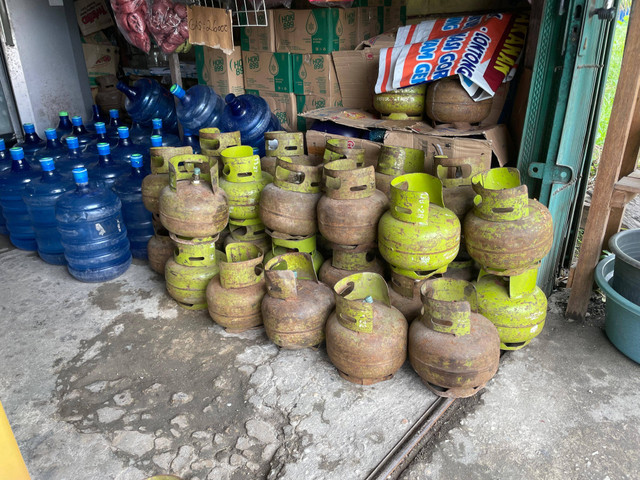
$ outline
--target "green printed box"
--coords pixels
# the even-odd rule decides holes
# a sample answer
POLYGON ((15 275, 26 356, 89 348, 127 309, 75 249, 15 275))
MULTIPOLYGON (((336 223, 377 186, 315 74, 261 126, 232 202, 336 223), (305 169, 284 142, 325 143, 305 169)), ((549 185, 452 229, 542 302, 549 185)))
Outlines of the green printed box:
POLYGON ((287 53, 259 52, 247 51, 243 51, 242 55, 244 75, 244 84, 246 89, 256 90, 262 92, 272 92, 293 93, 293 79, 291 55, 287 53))
POLYGON ((243 63, 240 50, 237 47, 231 55, 225 55, 221 50, 211 48, 204 46, 194 46, 196 61, 196 67, 199 83, 211 86, 216 92, 222 96, 232 93, 236 95, 244 94, 243 63))
POLYGON ((266 26, 250 26, 240 28, 240 35, 241 49, 244 51, 261 51, 276 52, 274 20, 273 10, 266 10, 266 17, 264 12, 259 11, 254 14, 258 16, 257 20, 249 16, 248 22, 251 21, 262 24, 266 22, 266 26))
POLYGON ((340 91, 337 76, 332 57, 331 55, 311 54, 292 54, 293 70, 293 83, 294 93, 301 95, 308 95, 312 94, 321 95, 337 95, 340 91))
POLYGON ((343 25, 339 21, 341 14, 338 8, 322 8, 311 10, 298 10, 280 9, 274 10, 274 17, 276 48, 276 52, 307 53, 327 54, 340 49, 340 38, 343 32, 343 25))

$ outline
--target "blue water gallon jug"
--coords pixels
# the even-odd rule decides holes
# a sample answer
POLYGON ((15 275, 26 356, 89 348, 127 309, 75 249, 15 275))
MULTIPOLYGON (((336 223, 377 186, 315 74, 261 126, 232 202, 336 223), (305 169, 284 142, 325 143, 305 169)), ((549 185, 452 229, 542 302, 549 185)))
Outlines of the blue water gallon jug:
POLYGON ((226 104, 218 127, 223 132, 240 131, 242 144, 252 146, 255 154, 261 156, 265 156, 265 146, 264 133, 281 129, 279 121, 272 113, 266 101, 258 96, 247 94, 236 96, 233 94, 228 94, 225 98, 226 104))
POLYGON ((119 127, 124 125, 120 117, 118 109, 110 109, 109 114, 110 118, 109 123, 107 126, 107 136, 111 139, 117 141, 119 137, 118 132, 119 127))
POLYGON ((38 254, 45 262, 56 265, 62 265, 66 263, 55 216, 55 205, 57 200, 62 194, 75 188, 75 184, 71 178, 63 175, 56 170, 53 158, 48 157, 40 159, 42 174, 39 179, 34 179, 26 185, 23 196, 35 234, 38 254))
MULTIPOLYGON (((6 171, 11 169, 11 159, 6 149, 4 138, 0 138, 0 174, 6 171)), ((6 223, 4 217, 2 213, 2 208, 0 204, 0 234, 4 235, 8 235, 8 231, 6 227, 6 223)))
POLYGON ((46 142, 38 136, 35 130, 35 127, 33 123, 23 123, 24 135, 24 141, 15 146, 23 148, 25 158, 31 161, 34 160, 35 154, 46 146, 46 142))
POLYGON ((114 159, 111 153, 109 143, 100 143, 98 146, 98 162, 93 168, 89 170, 91 180, 100 186, 103 186, 110 189, 118 178, 129 173, 130 168, 128 164, 114 159))
POLYGON ((129 128, 124 126, 118 128, 119 140, 117 144, 112 151, 112 158, 120 162, 130 164, 132 155, 139 154, 143 156, 146 165, 149 165, 149 149, 141 145, 133 143, 130 137, 129 128))
POLYGON ((141 124, 145 127, 150 127, 153 118, 161 118, 168 132, 177 132, 177 119, 174 100, 171 94, 156 81, 151 79, 144 78, 136 81, 134 85, 130 86, 123 82, 117 83, 117 88, 124 93, 127 98, 125 102, 125 108, 131 117, 133 121, 141 124))
POLYGON ((77 137, 71 136, 66 137, 67 150, 67 154, 59 158, 56 164, 56 170, 62 173, 70 175, 73 169, 82 167, 90 169, 96 166, 99 158, 97 153, 92 153, 89 151, 84 151, 79 145, 77 137))
POLYGON ((66 137, 72 134, 73 128, 68 112, 64 111, 59 111, 59 120, 58 125, 56 129, 57 138, 63 143, 66 137))
POLYGON ((61 241, 70 274, 80 281, 87 282, 100 282, 113 279, 125 272, 131 263, 131 257, 125 224, 122 216, 120 199, 111 189, 89 184, 87 170, 83 168, 73 170, 76 189, 61 195, 55 206, 56 219, 61 237, 61 241))
POLYGON ((224 103, 221 97, 210 86, 204 85, 193 85, 187 92, 180 85, 174 84, 170 90, 179 100, 176 110, 179 122, 186 128, 196 132, 203 128, 214 127, 218 127, 220 117, 224 108, 224 103))
POLYGON ((143 126, 137 122, 133 122, 130 131, 130 137, 134 144, 141 145, 148 149, 151 145, 150 138, 152 134, 152 128, 143 126))
POLYGON ((85 126, 90 132, 95 132, 95 124, 99 122, 105 123, 105 119, 102 114, 98 105, 94 104, 92 106, 92 117, 90 121, 85 124, 85 126))
POLYGON ((52 128, 45 129, 46 143, 46 147, 36 152, 35 159, 39 160, 43 158, 52 158, 56 161, 67 154, 67 149, 58 138, 56 129, 52 128))
POLYGON ((192 132, 192 131, 187 128, 183 128, 183 137, 182 146, 191 146, 194 154, 200 154, 201 150, 199 141, 199 137, 192 132))
POLYGON ((40 177, 40 171, 32 169, 25 159, 24 152, 21 147, 13 147, 10 151, 12 162, 11 169, 0 174, 0 204, 6 223, 6 227, 9 233, 11 243, 18 248, 25 250, 33 251, 37 249, 35 234, 23 196, 25 189, 29 182, 40 177))
POLYGON ((73 131, 72 135, 77 138, 81 149, 85 150, 90 143, 97 138, 97 134, 94 132, 89 132, 84 125, 83 121, 81 116, 73 116, 72 119, 73 131))
POLYGON ((143 166, 143 157, 139 154, 133 154, 131 157, 131 171, 130 175, 121 177, 115 182, 113 189, 120 199, 122 204, 122 213, 127 230, 127 234, 130 242, 130 249, 133 257, 141 259, 147 259, 147 245, 150 239, 155 233, 153 228, 152 215, 145 207, 142 198, 142 182, 145 176, 149 173, 143 166))
POLYGON ((167 132, 163 127, 163 123, 162 119, 158 118, 154 118, 152 121, 152 135, 158 135, 163 138, 163 142, 162 146, 165 147, 169 146, 174 147, 181 146, 181 142, 180 138, 176 135, 167 132))
POLYGON ((100 143, 108 143, 112 149, 117 145, 119 139, 113 139, 107 135, 107 129, 105 123, 101 122, 95 123, 95 130, 96 138, 86 145, 84 152, 93 154, 98 155, 98 150, 97 145, 100 143))

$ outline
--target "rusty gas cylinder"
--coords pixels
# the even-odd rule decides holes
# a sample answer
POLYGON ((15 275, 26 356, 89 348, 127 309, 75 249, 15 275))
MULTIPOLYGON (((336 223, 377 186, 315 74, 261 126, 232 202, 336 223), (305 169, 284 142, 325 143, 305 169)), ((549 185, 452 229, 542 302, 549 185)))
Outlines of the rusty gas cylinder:
POLYGON ((420 173, 424 171, 424 166, 425 158, 424 151, 407 147, 384 145, 380 150, 375 174, 376 180, 376 188, 390 197, 390 184, 392 179, 408 173, 420 173))
POLYGON ((500 356, 500 340, 495 326, 477 311, 477 302, 476 293, 472 284, 461 280, 440 278, 427 281, 421 288, 424 310, 423 315, 412 323, 409 332, 409 359, 412 366, 430 390, 438 396, 457 398, 472 396, 480 390, 497 372, 500 356))
POLYGON ((382 276, 375 273, 364 272, 353 274, 339 281, 334 287, 336 310, 327 320, 326 335, 327 352, 330 360, 344 379, 357 384, 368 385, 390 379, 403 364, 407 354, 407 338, 408 324, 401 312, 392 306, 389 299, 387 286, 382 276))
POLYGON ((206 290, 209 282, 213 276, 219 273, 218 258, 221 254, 216 251, 215 244, 217 237, 192 238, 184 237, 170 233, 171 239, 175 245, 174 256, 167 260, 165 270, 166 287, 169 294, 183 308, 194 310, 203 310, 207 308, 206 290))
POLYGON ((422 300, 420 294, 420 288, 431 277, 418 275, 414 272, 410 272, 407 276, 391 271, 391 279, 389 283, 389 297, 392 305, 400 311, 405 317, 409 323, 419 316, 422 308, 422 300))
POLYGON ((228 204, 225 192, 211 181, 217 177, 216 171, 210 172, 209 167, 209 158, 204 155, 181 155, 170 159, 169 165, 170 185, 164 188, 160 197, 160 217, 163 225, 171 232, 184 237, 204 237, 216 235, 226 227, 228 220, 228 204))
POLYGON ((282 348, 295 349, 316 346, 325 339, 324 329, 327 318, 333 309, 335 304, 333 293, 326 285, 318 282, 311 258, 308 254, 297 252, 284 254, 273 258, 266 263, 265 270, 267 293, 262 302, 262 316, 266 332, 271 341, 282 348))
POLYGON ((201 150, 201 154, 209 157, 217 162, 219 171, 221 171, 223 167, 223 163, 221 159, 221 152, 227 148, 241 145, 241 136, 239 131, 227 132, 222 132, 217 128, 204 128, 199 130, 199 139, 201 150))
POLYGON ((376 247, 374 244, 362 245, 342 245, 332 244, 333 253, 332 258, 325 261, 320 269, 318 274, 321 281, 332 288, 340 280, 354 273, 361 272, 371 272, 384 275, 384 267, 383 262, 376 256, 376 247))
POLYGON ((229 217, 235 219, 259 218, 259 205, 261 193, 265 186, 273 181, 273 177, 268 173, 261 171, 260 157, 253 154, 253 148, 249 146, 238 146, 225 149, 220 153, 224 165, 219 182, 220 187, 226 192, 229 206, 229 217))
POLYGON ((209 283, 206 292, 209 313, 212 319, 229 332, 239 332, 262 325, 261 303, 266 292, 266 288, 263 271, 263 253, 257 246, 247 243, 234 243, 227 246, 219 264, 219 274, 213 277, 209 283))
POLYGON ((373 107, 380 113, 382 118, 393 120, 421 120, 425 105, 425 92, 427 88, 426 84, 412 86, 398 89, 374 95, 373 102, 373 107))
POLYGON ((475 195, 472 185, 472 178, 476 175, 490 169, 491 157, 481 155, 468 157, 450 158, 446 156, 436 155, 434 158, 434 164, 435 176, 441 180, 443 187, 443 195, 444 205, 455 213, 462 223, 466 214, 473 208, 475 195))
POLYGON ((163 189, 169 185, 169 159, 175 156, 193 153, 191 147, 159 147, 150 147, 151 173, 144 178, 142 184, 142 197, 145 208, 155 214, 159 214, 159 198, 163 189))
POLYGON ((548 209, 535 200, 528 198, 527 186, 520 184, 519 170, 513 168, 495 168, 474 176, 472 180, 473 189, 476 193, 473 210, 465 217, 463 229, 465 242, 468 253, 475 260, 489 273, 509 276, 519 274, 539 263, 551 248, 553 239, 552 219, 548 209))
POLYGON ((354 140, 349 138, 331 138, 326 141, 323 159, 324 163, 327 163, 335 160, 344 159, 353 159, 359 168, 365 165, 365 152, 364 148, 357 147, 354 140))
POLYGON ((264 225, 269 229, 290 235, 307 236, 317 233, 316 208, 321 195, 322 158, 314 156, 305 156, 277 158, 276 172, 273 183, 266 185, 262 192, 259 208, 260 217, 264 225))
POLYGON ((265 254, 265 263, 272 258, 286 253, 297 252, 307 253, 311 256, 314 269, 317 273, 324 262, 324 258, 321 253, 317 250, 317 235, 301 236, 293 236, 273 231, 266 229, 267 233, 271 240, 272 249, 265 254))
POLYGON ((226 246, 232 243, 250 243, 255 245, 260 248, 263 252, 267 252, 271 251, 271 239, 267 234, 264 226, 258 217, 251 219, 241 219, 243 220, 230 219, 228 227, 230 234, 224 239, 224 245, 226 246))
POLYGON ((150 265, 151 269, 162 275, 165 275, 165 268, 167 260, 172 257, 175 248, 173 243, 168 235, 160 235, 157 233, 151 237, 147 245, 149 265, 150 265))
POLYGON ((300 132, 273 131, 265 133, 265 156, 261 158, 261 167, 263 172, 266 172, 275 177, 276 162, 278 157, 294 157, 304 155, 304 134, 300 132))
POLYGON ((342 245, 358 245, 376 242, 378 221, 389 206, 388 198, 375 188, 375 171, 373 166, 365 167, 357 167, 356 162, 351 159, 334 160, 325 164, 323 177, 324 193, 317 205, 317 214, 318 228, 323 237, 330 242, 342 245))
POLYGON ((426 94, 425 111, 426 115, 432 120, 439 123, 464 124, 478 123, 485 119, 490 113, 492 105, 492 98, 476 102, 466 91, 461 84, 459 78, 456 76, 435 81, 428 85, 426 94))
POLYGON ((414 173, 397 177, 391 181, 391 207, 381 218, 378 227, 378 245, 381 255, 391 266, 392 270, 406 276, 411 276, 413 271, 418 275, 425 276, 429 273, 442 273, 458 253, 460 238, 460 222, 453 212, 443 207, 442 192, 442 184, 438 179, 430 175, 421 173, 414 173))
POLYGON ((541 333, 545 323, 547 310, 547 299, 540 288, 536 286, 537 269, 533 268, 517 276, 507 277, 492 275, 483 275, 477 282, 478 301, 479 311, 496 326, 500 337, 500 349, 505 350, 517 350, 529 344, 531 340, 541 333))

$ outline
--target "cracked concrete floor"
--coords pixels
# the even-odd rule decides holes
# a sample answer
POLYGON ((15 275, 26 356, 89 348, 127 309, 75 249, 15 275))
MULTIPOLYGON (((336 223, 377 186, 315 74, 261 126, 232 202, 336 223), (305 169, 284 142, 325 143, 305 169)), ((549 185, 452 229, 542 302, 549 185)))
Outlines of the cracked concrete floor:
POLYGON ((101 284, 84 284, 71 279, 65 268, 47 265, 33 253, 10 249, 0 254, 0 363, 0 396, 33 479, 97 479, 138 480, 153 474, 174 473, 190 480, 263 478, 308 479, 334 478, 353 479, 364 477, 393 446, 435 398, 406 364, 392 380, 366 388, 342 380, 328 361, 325 350, 282 351, 268 341, 262 329, 230 336, 210 320, 207 313, 181 310, 165 292, 163 278, 152 272, 144 262, 135 262, 123 277, 101 284))

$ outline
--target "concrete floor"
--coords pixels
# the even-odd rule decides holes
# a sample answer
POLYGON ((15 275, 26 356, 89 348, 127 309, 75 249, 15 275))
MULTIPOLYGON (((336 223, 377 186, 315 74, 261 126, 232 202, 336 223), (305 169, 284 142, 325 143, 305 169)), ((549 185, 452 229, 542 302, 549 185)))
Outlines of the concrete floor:
MULTIPOLYGON (((213 324, 206 313, 181 310, 164 292, 162 278, 137 261, 123 277, 100 285, 82 284, 72 279, 63 268, 47 265, 34 254, 5 248, 0 244, 0 360, 0 396, 33 479, 143 479, 152 474, 171 472, 192 480, 240 478, 363 479, 434 399, 406 364, 393 380, 370 387, 358 387, 339 378, 323 350, 278 351, 260 330, 232 336, 213 324)), ((572 323, 562 318, 567 295, 562 291, 552 297, 545 331, 526 348, 503 357, 501 368, 475 407, 449 421, 444 432, 420 453, 404 473, 402 479, 474 478, 640 478, 640 368, 610 345, 602 331, 602 309, 595 306, 587 323, 572 323)))

